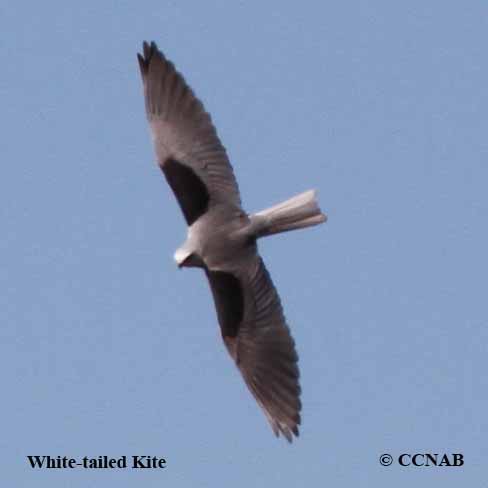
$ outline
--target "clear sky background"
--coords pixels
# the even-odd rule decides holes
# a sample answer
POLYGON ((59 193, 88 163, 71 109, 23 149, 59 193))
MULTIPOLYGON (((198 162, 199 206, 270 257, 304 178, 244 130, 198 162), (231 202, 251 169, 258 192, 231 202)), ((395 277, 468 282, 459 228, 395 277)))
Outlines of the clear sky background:
POLYGON ((423 487, 487 486, 488 340, 487 259, 488 176, 488 7, 486 1, 199 2, 195 1, 87 2, 3 2, 0 8, 0 125, 1 129, 0 240, 1 481, 3 486, 100 487, 328 486, 423 487), (223 347, 209 288, 201 271, 176 269, 172 254, 187 234, 183 217, 156 164, 145 118, 136 54, 144 39, 155 40, 186 78, 211 113, 235 169, 246 210, 257 211, 314 186, 330 221, 325 225, 268 239, 259 246, 279 291, 299 351, 303 391, 303 424, 300 437, 293 445, 275 438, 223 347), (28 454, 78 457, 152 455, 166 457, 167 469, 148 471, 31 470, 25 458, 28 454), (382 467, 377 459, 383 452, 397 456, 405 452, 464 453, 464 468, 422 468, 382 467))

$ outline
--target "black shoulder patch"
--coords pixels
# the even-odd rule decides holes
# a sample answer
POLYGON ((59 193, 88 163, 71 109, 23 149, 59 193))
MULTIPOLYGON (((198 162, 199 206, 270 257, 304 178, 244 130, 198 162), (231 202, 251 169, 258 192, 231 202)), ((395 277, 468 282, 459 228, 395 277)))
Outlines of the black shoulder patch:
POLYGON ((234 337, 238 334, 239 327, 242 321, 244 312, 244 297, 241 284, 237 278, 231 273, 216 271, 205 270, 209 281, 215 304, 219 323, 224 337, 234 337))
POLYGON ((191 225, 208 210, 209 194, 208 189, 192 168, 177 161, 170 158, 161 165, 162 170, 179 203, 188 225, 191 225))

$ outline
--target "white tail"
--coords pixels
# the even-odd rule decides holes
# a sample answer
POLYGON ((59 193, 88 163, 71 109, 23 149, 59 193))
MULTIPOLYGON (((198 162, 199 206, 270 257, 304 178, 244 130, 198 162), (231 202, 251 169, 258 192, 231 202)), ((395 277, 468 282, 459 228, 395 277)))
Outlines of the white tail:
POLYGON ((321 212, 316 199, 316 194, 315 190, 309 190, 272 207, 251 215, 251 221, 256 230, 256 236, 261 237, 320 224, 327 220, 327 216, 321 212))

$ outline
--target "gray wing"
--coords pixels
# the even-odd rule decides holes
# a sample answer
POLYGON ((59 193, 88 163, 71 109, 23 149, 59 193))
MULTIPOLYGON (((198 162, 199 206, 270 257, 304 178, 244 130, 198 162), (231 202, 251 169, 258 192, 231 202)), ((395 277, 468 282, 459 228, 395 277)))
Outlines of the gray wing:
POLYGON ((144 87, 146 113, 151 129, 158 162, 179 203, 189 226, 211 206, 219 201, 240 207, 240 196, 234 174, 225 150, 218 137, 209 115, 186 83, 182 76, 158 49, 154 42, 149 45, 144 41, 142 54, 137 54, 144 87))
POLYGON ((300 410, 301 410, 298 359, 293 339, 286 323, 279 297, 262 260, 259 256, 255 256, 240 269, 232 272, 206 271, 214 299, 224 342, 231 356, 236 363, 249 389, 264 412, 277 436, 281 433, 291 442, 293 435, 299 436, 300 410))

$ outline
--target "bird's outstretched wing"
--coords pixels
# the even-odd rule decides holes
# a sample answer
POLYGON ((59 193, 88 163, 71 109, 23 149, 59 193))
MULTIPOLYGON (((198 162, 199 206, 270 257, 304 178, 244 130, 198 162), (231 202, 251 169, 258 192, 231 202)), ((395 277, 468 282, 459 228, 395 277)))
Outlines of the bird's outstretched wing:
POLYGON ((224 342, 230 354, 236 363, 249 389, 266 415, 276 435, 282 434, 291 442, 293 435, 299 436, 300 410, 301 410, 298 359, 293 339, 286 323, 279 297, 262 260, 259 256, 255 256, 237 271, 227 272, 206 270, 215 303, 224 342))
POLYGON ((240 207, 240 196, 234 174, 225 150, 218 137, 209 115, 186 83, 182 76, 158 49, 155 43, 148 44, 144 42, 142 55, 138 54, 139 63, 144 87, 145 103, 147 116, 151 129, 158 162, 179 203, 189 226, 207 211, 208 207, 218 202, 223 202, 240 207))

